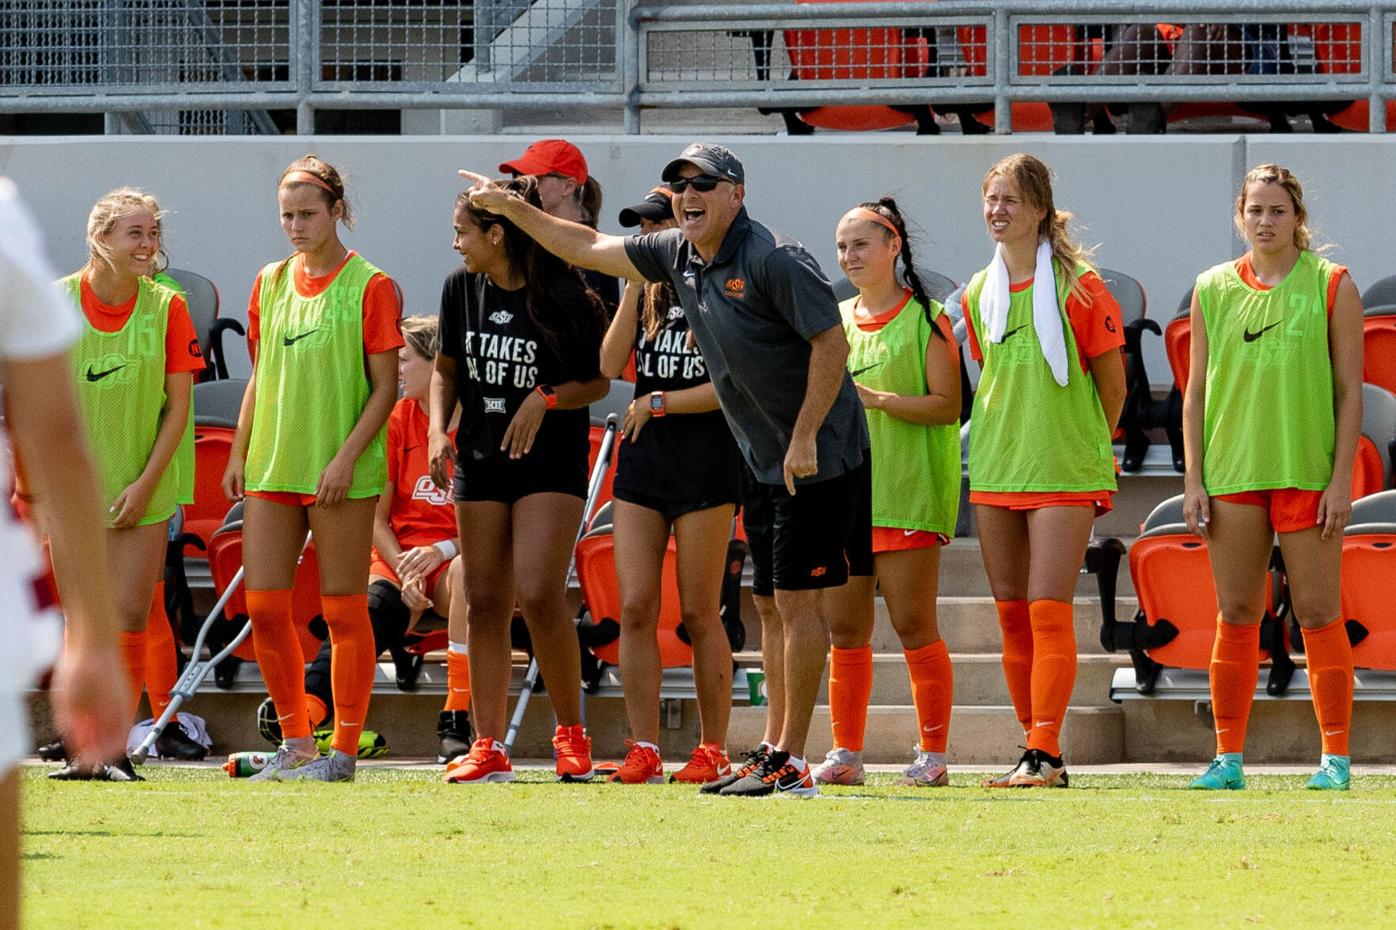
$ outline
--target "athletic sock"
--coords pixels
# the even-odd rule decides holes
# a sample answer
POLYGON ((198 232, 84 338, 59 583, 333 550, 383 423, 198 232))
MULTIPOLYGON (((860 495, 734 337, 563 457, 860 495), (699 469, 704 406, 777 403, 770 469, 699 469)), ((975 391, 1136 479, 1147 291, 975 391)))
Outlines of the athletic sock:
POLYGON ((1060 732, 1075 683, 1077 663, 1072 604, 1057 600, 1041 599, 1030 603, 1029 610, 1033 641, 1033 656, 1031 668, 1031 689, 1032 723, 1026 748, 1043 751, 1054 757, 1061 757, 1060 732))
POLYGON ((1002 664, 1008 691, 1017 717, 1025 734, 1032 729, 1031 675, 1034 643, 1028 602, 1024 600, 998 600, 994 602, 998 611, 1003 643, 1002 664))
POLYGON ((308 720, 312 730, 319 727, 329 716, 329 709, 325 702, 318 695, 307 693, 305 699, 308 720))
POLYGON ((129 632, 131 631, 119 631, 118 637, 127 679, 130 708, 133 715, 137 713, 137 707, 141 693, 144 687, 145 669, 146 631, 129 632))
POLYGON ((1243 752, 1249 715, 1258 677, 1260 624, 1237 625, 1224 622, 1219 613, 1217 621, 1217 631, 1209 667, 1209 678, 1218 755, 1243 752))
POLYGON ((1352 647, 1345 626, 1340 618, 1320 628, 1302 630, 1311 693, 1322 741, 1322 752, 1327 755, 1348 756, 1354 691, 1352 647))
POLYGON ((799 757, 789 756, 787 760, 795 769, 798 772, 805 772, 807 768, 807 760, 803 757, 799 757))
POLYGON ((145 685, 153 716, 157 719, 170 702, 170 692, 178 677, 177 647, 164 604, 165 584, 161 580, 156 586, 149 615, 147 621, 145 647, 145 685))
POLYGON ((941 639, 922 647, 904 651, 910 679, 913 700, 918 720, 921 751, 945 753, 948 737, 948 729, 953 701, 953 670, 946 643, 941 639))
POLYGON ((273 701, 284 740, 311 737, 311 727, 305 712, 304 655, 293 625, 292 593, 289 589, 267 590, 250 590, 246 591, 246 603, 253 626, 253 642, 258 664, 269 694, 273 701))
POLYGON ((376 666, 377 650, 368 613, 366 594, 321 597, 324 618, 329 628, 332 647, 331 673, 335 719, 332 747, 346 754, 357 756, 360 734, 363 729, 370 700, 376 666))
POLYGON ((471 687, 468 656, 464 648, 457 650, 453 642, 447 653, 447 696, 444 710, 449 712, 454 711, 470 711, 471 687))
POLYGON ((861 752, 864 745, 868 704, 870 699, 873 675, 872 648, 869 644, 855 648, 832 647, 828 687, 834 746, 855 752, 861 752))

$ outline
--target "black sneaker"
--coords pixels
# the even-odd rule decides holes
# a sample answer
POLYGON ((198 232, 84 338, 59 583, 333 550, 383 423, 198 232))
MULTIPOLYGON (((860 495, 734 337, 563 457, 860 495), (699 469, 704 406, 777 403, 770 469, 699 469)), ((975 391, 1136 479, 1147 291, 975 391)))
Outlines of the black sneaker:
POLYGON ((177 718, 169 721, 155 743, 155 750, 161 758, 182 761, 200 761, 206 758, 208 750, 185 733, 177 718))
POLYGON ((440 740, 440 746, 437 759, 438 764, 444 764, 469 753, 474 739, 474 732, 468 711, 442 711, 439 716, 437 733, 440 740))
POLYGON ((63 740, 59 738, 51 742, 40 746, 36 749, 36 755, 41 761, 56 762, 65 761, 68 755, 63 740))
POLYGON ((54 780, 133 782, 145 781, 143 777, 136 773, 130 759, 124 755, 115 760, 98 764, 94 767, 88 764, 70 760, 64 767, 49 773, 47 777, 54 780))
POLYGON ((789 754, 784 751, 772 751, 754 770, 718 792, 723 796, 734 797, 754 797, 772 795, 795 797, 814 797, 818 795, 818 789, 814 784, 809 766, 802 771, 796 769, 789 759, 789 754))
POLYGON ((1063 759, 1059 756, 1053 756, 1041 750, 1028 750, 1024 755, 1019 765, 1010 776, 1009 787, 1056 787, 1065 788, 1070 785, 1063 759))
POLYGON ((281 729, 273 701, 269 696, 257 707, 256 718, 257 728, 260 735, 272 745, 279 747, 283 741, 281 729))
POLYGON ((733 766, 730 774, 702 785, 699 790, 705 794, 719 794, 725 788, 751 773, 764 761, 770 750, 763 744, 759 744, 756 748, 742 754, 744 762, 738 766, 733 766))

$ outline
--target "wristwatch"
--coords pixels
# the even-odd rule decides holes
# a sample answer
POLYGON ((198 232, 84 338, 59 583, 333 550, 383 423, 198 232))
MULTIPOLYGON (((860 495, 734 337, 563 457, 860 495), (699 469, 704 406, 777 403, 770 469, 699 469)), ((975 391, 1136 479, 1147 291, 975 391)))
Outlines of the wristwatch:
POLYGON ((650 394, 649 404, 652 417, 661 417, 665 415, 666 411, 666 405, 665 392, 661 391, 655 391, 650 394))
POLYGON ((546 409, 550 411, 556 409, 558 401, 557 395, 552 387, 544 384, 536 386, 536 392, 545 400, 546 409))

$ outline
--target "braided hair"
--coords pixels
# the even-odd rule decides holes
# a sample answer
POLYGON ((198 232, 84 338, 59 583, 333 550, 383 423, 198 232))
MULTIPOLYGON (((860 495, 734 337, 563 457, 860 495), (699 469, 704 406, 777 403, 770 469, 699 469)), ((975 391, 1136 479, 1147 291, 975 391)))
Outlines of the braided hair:
MULTIPOLYGON (((928 322, 931 321, 930 299, 915 269, 912 255, 911 238, 904 218, 894 198, 888 194, 875 201, 862 202, 859 206, 880 215, 894 226, 901 241, 900 258, 902 263, 901 276, 906 286, 911 290, 913 297, 921 306, 928 322)), ((939 327, 932 326, 932 332, 941 339, 945 338, 939 327)), ((890 236, 890 231, 883 229, 884 235, 890 236)))

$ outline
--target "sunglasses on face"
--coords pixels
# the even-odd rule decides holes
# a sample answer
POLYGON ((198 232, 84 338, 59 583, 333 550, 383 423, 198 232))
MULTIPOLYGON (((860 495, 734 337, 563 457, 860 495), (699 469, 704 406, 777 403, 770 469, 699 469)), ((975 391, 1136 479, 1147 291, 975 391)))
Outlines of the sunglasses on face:
POLYGON ((701 193, 712 192, 718 184, 729 179, 704 174, 686 178, 678 178, 671 182, 670 187, 674 194, 683 194, 689 186, 701 193))

